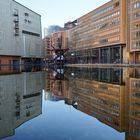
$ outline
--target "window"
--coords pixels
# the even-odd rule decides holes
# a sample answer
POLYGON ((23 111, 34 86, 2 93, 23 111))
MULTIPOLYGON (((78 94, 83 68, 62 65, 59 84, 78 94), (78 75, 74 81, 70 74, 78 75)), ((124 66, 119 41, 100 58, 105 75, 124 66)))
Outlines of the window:
POLYGON ((139 126, 140 128, 140 121, 138 120, 131 120, 131 124, 136 125, 134 126, 139 126))
POLYGON ((20 115, 20 111, 16 111, 15 114, 16 117, 19 117, 20 115))
POLYGON ((136 49, 140 49, 140 41, 136 41, 135 45, 134 43, 134 48, 136 49))
POLYGON ((24 15, 28 17, 30 15, 28 13, 24 13, 24 15))
POLYGON ((19 28, 15 28, 15 36, 19 36, 19 28))
POLYGON ((32 23, 29 19, 28 22, 30 25, 32 23))
POLYGON ((133 96, 136 97, 140 98, 140 93, 134 93, 133 96))
POLYGON ((14 16, 18 16, 18 9, 14 9, 14 13, 13 14, 14 16))
POLYGON ((118 11, 115 12, 109 15, 99 19, 94 22, 94 24, 96 24, 104 21, 118 16, 120 15, 120 12, 118 11))
POLYGON ((22 33, 34 36, 40 37, 40 34, 27 31, 23 30, 22 29, 22 33))
POLYGON ((134 15, 134 19, 136 19, 140 17, 140 12, 135 12, 134 15))
POLYGON ((140 130, 137 128, 133 128, 131 133, 136 136, 139 137, 140 137, 140 130))
POLYGON ((28 117, 32 114, 30 114, 30 110, 26 110, 26 117, 28 117))
POLYGON ((140 23, 137 23, 135 26, 135 28, 140 28, 140 23))
POLYGON ((110 11, 114 8, 114 6, 110 6, 106 8, 101 10, 94 15, 93 18, 94 18, 101 15, 102 14, 104 14, 110 11))
POLYGON ((140 2, 136 2, 135 4, 134 2, 134 9, 140 8, 140 2))
POLYGON ((137 32, 136 33, 136 37, 140 37, 140 31, 139 31, 137 32))
POLYGON ((102 39, 101 41, 100 39, 100 44, 103 44, 108 42, 108 39, 102 39))
POLYGON ((139 106, 140 106, 140 103, 139 102, 135 102, 134 105, 139 106))
POLYGON ((119 2, 117 2, 114 4, 114 8, 117 8, 119 6, 119 2))
MULTIPOLYGON (((140 87, 140 83, 136 82, 134 82, 134 87, 140 87)), ((139 44, 140 46, 140 41, 139 44)))
POLYGON ((18 10, 16 9, 14 9, 14 17, 15 15, 14 21, 14 25, 15 27, 14 28, 15 36, 19 36, 19 19, 18 10))
POLYGON ((29 21, 26 19, 24 19, 25 24, 29 21))

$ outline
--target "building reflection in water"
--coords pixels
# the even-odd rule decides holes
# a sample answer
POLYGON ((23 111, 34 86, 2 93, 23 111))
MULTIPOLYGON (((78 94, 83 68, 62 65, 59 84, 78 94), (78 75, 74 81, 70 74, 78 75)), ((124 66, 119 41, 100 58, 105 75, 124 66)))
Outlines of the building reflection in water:
POLYGON ((45 97, 47 101, 48 97, 51 101, 52 100, 56 101, 64 99, 68 96, 68 86, 67 79, 64 75, 64 70, 60 68, 58 69, 57 69, 53 71, 50 72, 49 70, 46 74, 47 81, 46 79, 46 89, 44 90, 49 91, 45 94, 47 95, 45 97), (49 92, 51 92, 51 94, 46 94, 49 92))
POLYGON ((140 70, 138 69, 134 69, 136 70, 131 70, 130 72, 130 76, 131 77, 127 78, 126 85, 127 85, 126 90, 126 105, 127 103, 126 110, 126 139, 131 140, 139 140, 140 138, 140 70))
POLYGON ((44 72, 27 72, 29 73, 23 72, 16 72, 11 70, 9 74, 9 71, 6 72, 6 75, 0 75, 0 138, 7 137, 13 135, 16 128, 25 122, 41 114, 42 112, 42 96, 41 92, 44 87, 44 72))
POLYGON ((140 70, 136 69, 124 69, 118 68, 114 69, 110 68, 68 68, 63 76, 65 77, 59 80, 54 73, 47 73, 46 90, 50 91, 52 96, 56 96, 61 99, 64 99, 66 104, 71 105, 75 108, 85 113, 98 119, 98 120, 120 132, 125 132, 126 140, 140 140, 140 70), (59 89, 61 84, 61 90, 59 89))

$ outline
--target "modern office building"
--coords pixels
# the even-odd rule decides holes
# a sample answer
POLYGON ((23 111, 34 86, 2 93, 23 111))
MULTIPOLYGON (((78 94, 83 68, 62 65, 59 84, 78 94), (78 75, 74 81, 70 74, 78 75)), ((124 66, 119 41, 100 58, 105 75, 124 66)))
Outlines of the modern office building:
POLYGON ((1 17, 0 24, 0 63, 3 64, 18 64, 22 62, 23 63, 27 61, 35 60, 39 60, 38 61, 44 57, 43 53, 44 53, 42 44, 41 43, 41 37, 42 39, 41 30, 41 16, 33 11, 15 1, 16 0, 1 0, 0 3, 0 13, 1 17))
POLYGON ((53 53, 52 51, 47 51, 47 47, 49 50, 51 47, 51 37, 50 36, 46 36, 43 40, 43 44, 45 49, 45 56, 44 61, 47 62, 48 62, 48 60, 52 59, 53 53))
POLYGON ((70 50, 67 54, 67 59, 69 64, 85 64, 92 63, 90 64, 101 63, 139 63, 140 61, 140 32, 139 24, 140 22, 139 14, 140 8, 140 3, 139 1, 129 0, 112 0, 107 3, 94 10, 79 18, 75 20, 74 25, 76 25, 71 28, 72 22, 70 23, 66 23, 66 28, 69 24, 70 27, 68 31, 68 47, 70 50))
POLYGON ((69 62, 74 59, 75 63, 122 63, 125 55, 125 59, 129 59, 129 58, 126 47, 126 0, 112 0, 100 7, 81 17, 77 19, 77 26, 69 30, 69 47, 71 50, 71 52, 69 52, 68 59, 70 58, 69 62))
POLYGON ((45 52, 45 61, 51 63, 63 62, 65 58, 64 59, 64 54, 68 49, 67 50, 68 46, 67 47, 68 42, 67 31, 66 31, 62 30, 64 31, 59 31, 51 34, 51 35, 48 36, 43 39, 43 43, 46 51, 45 52))
POLYGON ((129 33, 130 31, 130 36, 127 38, 130 38, 129 46, 130 54, 130 59, 135 61, 133 62, 136 63, 140 63, 140 1, 138 0, 128 0, 127 2, 129 3, 127 4, 131 6, 128 9, 128 11, 129 19, 128 19, 130 22, 128 29, 129 33))

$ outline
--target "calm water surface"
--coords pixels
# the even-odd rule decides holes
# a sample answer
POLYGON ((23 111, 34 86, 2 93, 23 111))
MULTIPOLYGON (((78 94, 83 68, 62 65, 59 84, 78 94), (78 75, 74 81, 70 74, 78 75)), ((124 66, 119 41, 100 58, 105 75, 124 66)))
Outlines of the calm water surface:
POLYGON ((14 74, 4 74, 0 75, 0 138, 4 140, 94 140, 140 140, 140 69, 110 69, 112 68, 105 69, 93 68, 68 68, 64 70, 60 69, 55 69, 47 71, 29 72, 22 72, 14 74))

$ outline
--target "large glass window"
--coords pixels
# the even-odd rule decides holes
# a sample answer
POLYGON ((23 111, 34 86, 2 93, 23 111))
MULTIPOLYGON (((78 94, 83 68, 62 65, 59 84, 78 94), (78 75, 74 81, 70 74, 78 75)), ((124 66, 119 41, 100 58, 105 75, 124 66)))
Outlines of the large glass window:
POLYGON ((134 2, 134 7, 135 9, 140 8, 140 2, 136 2, 135 4, 134 2))
POLYGON ((136 41, 135 45, 134 43, 134 48, 136 49, 140 49, 140 41, 136 41))
POLYGON ((137 31, 136 33, 136 37, 140 37, 140 31, 137 31))
POLYGON ((109 63, 109 49, 107 48, 103 48, 105 49, 101 49, 101 63, 109 63))
POLYGON ((101 18, 95 21, 94 24, 96 24, 100 22, 102 22, 111 18, 113 18, 120 15, 120 11, 117 11, 107 16, 101 18))

